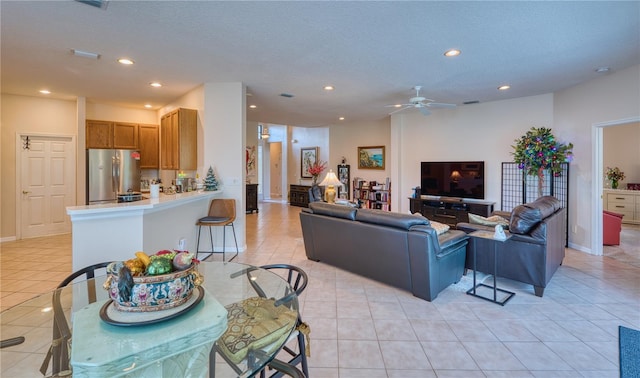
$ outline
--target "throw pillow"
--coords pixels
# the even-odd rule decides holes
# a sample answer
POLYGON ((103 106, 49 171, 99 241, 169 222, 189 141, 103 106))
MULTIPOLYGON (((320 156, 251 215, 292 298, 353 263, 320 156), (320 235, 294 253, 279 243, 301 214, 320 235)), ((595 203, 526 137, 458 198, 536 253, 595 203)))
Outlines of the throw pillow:
POLYGON ((504 229, 508 229, 509 225, 509 221, 503 217, 495 215, 488 217, 484 217, 475 214, 469 213, 468 215, 469 219, 469 223, 474 224, 478 224, 491 227, 495 227, 497 225, 501 225, 504 229))
POLYGON ((433 221, 430 221, 430 225, 432 228, 436 230, 437 235, 440 235, 446 232, 450 229, 450 226, 448 225, 433 221))

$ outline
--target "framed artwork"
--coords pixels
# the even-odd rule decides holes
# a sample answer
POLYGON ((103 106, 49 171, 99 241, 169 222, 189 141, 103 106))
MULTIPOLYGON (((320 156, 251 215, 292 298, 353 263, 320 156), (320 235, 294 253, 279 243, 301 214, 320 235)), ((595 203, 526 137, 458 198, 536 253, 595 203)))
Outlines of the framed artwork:
POLYGON ((385 170, 385 146, 368 146, 366 147, 358 147, 358 169, 372 169, 385 170))
POLYGON ((318 147, 306 147, 301 149, 301 178, 312 178, 312 175, 307 170, 317 161, 318 153, 318 147))
POLYGON ((339 198, 343 198, 349 200, 350 198, 350 165, 342 164, 337 167, 338 178, 342 185, 342 190, 339 198))

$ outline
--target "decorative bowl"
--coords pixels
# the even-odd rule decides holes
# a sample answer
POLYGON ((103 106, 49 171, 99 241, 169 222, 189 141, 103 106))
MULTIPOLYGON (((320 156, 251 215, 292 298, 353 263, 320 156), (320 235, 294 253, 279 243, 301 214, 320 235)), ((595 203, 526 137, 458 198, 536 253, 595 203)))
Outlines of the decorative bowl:
POLYGON ((133 286, 130 291, 130 298, 123 298, 120 291, 119 284, 120 276, 117 274, 110 272, 104 286, 109 292, 109 296, 113 301, 115 309, 126 312, 146 312, 166 310, 180 305, 186 302, 193 293, 193 289, 202 284, 202 277, 197 270, 197 264, 192 264, 189 268, 181 271, 177 271, 162 275, 150 276, 133 276, 133 286))

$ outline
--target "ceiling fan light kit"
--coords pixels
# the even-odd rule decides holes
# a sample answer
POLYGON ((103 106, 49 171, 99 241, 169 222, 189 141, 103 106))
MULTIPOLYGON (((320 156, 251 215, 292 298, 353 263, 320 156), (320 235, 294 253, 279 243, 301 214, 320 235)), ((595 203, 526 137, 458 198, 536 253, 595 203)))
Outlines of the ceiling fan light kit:
POLYGON ((424 115, 426 116, 432 113, 426 108, 454 108, 457 106, 455 104, 445 103, 438 103, 431 99, 426 98, 420 95, 420 91, 422 88, 422 86, 416 86, 413 88, 416 92, 416 96, 409 98, 409 103, 403 104, 387 105, 387 107, 394 107, 398 109, 388 114, 391 114, 389 115, 399 112, 412 108, 416 108, 424 115))

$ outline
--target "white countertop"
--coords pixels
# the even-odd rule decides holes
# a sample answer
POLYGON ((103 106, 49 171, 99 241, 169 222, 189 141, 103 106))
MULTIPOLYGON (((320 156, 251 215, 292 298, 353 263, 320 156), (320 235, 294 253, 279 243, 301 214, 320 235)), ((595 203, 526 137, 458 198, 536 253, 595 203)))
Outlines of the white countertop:
POLYGON ((77 206, 70 206, 66 208, 67 212, 72 218, 90 215, 109 214, 137 211, 153 211, 167 208, 208 197, 221 193, 221 189, 216 191, 196 191, 179 193, 170 195, 161 193, 159 198, 151 198, 133 202, 111 203, 77 206))

